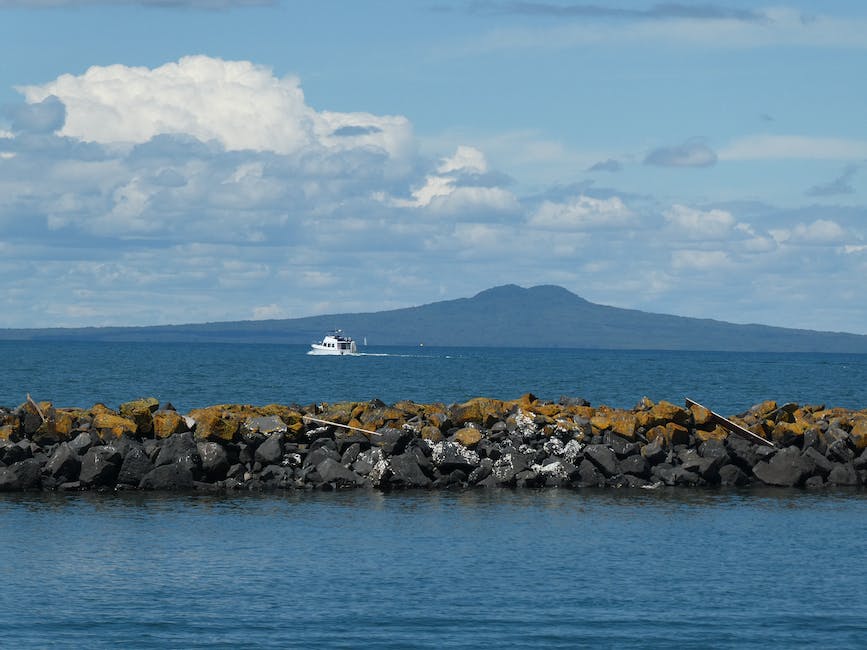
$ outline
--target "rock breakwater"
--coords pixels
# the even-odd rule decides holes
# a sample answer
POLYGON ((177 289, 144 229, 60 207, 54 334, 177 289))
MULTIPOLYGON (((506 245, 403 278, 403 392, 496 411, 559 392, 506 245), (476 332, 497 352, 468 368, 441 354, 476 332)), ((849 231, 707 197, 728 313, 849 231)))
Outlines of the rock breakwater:
POLYGON ((152 398, 133 400, 114 409, 99 403, 88 409, 57 408, 49 402, 27 401, 16 408, 0 408, 0 491, 43 490, 266 490, 370 488, 384 490, 419 488, 565 487, 745 486, 750 484, 818 488, 830 485, 867 485, 867 411, 766 401, 730 419, 774 445, 766 447, 737 436, 715 423, 710 411, 696 404, 686 407, 643 399, 631 410, 592 406, 583 399, 562 397, 556 404, 527 394, 516 400, 477 398, 458 404, 371 401, 302 405, 218 405, 182 413, 152 398))

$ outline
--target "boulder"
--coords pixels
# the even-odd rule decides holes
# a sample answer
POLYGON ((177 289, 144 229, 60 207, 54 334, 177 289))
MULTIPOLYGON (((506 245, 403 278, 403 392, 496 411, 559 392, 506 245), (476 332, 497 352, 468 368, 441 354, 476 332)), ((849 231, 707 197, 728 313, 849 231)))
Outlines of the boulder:
POLYGON ((116 447, 109 445, 91 447, 82 458, 79 480, 83 486, 109 486, 115 484, 122 462, 122 458, 116 447))
POLYGON ((68 443, 70 449, 80 456, 82 456, 97 442, 91 432, 84 431, 80 433, 68 443))
POLYGON ((628 457, 620 461, 619 466, 622 473, 644 478, 648 478, 650 475, 650 464, 644 456, 637 454, 628 457))
POLYGON ((150 436, 154 433, 153 417, 153 413, 159 409, 159 401, 154 398, 143 398, 121 404, 119 408, 119 412, 120 416, 132 421, 136 424, 138 436, 150 436))
POLYGON ((135 435, 137 431, 137 426, 135 422, 124 417, 107 412, 99 412, 93 417, 92 427, 103 441, 116 439, 124 435, 135 435))
POLYGON ((201 470, 206 480, 214 482, 225 479, 230 466, 228 454, 224 446, 214 442, 198 442, 197 448, 201 461, 201 470))
POLYGON ((502 455, 492 466, 492 475, 498 485, 511 486, 515 484, 516 478, 519 473, 527 469, 533 464, 534 458, 528 454, 524 454, 516 451, 511 451, 502 455))
POLYGON ((443 474, 448 474, 456 470, 464 471, 468 475, 479 465, 480 459, 478 454, 474 451, 461 444, 455 442, 445 441, 436 443, 431 449, 431 459, 435 467, 443 474))
POLYGON ((377 430, 376 435, 371 436, 371 444, 376 447, 382 450, 386 456, 399 455, 404 452, 409 442, 413 437, 411 432, 401 429, 390 428, 386 427, 377 430))
POLYGON ((845 486, 856 486, 860 484, 859 475, 854 467, 853 463, 836 463, 828 475, 827 482, 834 485, 845 486))
POLYGON ((195 488, 195 483, 193 475, 189 468, 183 464, 173 463, 172 464, 164 465, 157 467, 144 476, 139 484, 139 489, 150 490, 161 490, 165 491, 186 490, 191 490, 195 488))
POLYGON ((749 484, 749 478, 738 466, 731 464, 721 466, 718 472, 720 485, 725 487, 736 486, 743 486, 749 484))
POLYGON ((254 461, 262 463, 261 465, 278 464, 282 461, 283 453, 284 434, 278 431, 269 434, 265 441, 258 446, 254 454, 254 461))
POLYGON ((116 481, 120 485, 138 486, 144 476, 154 469, 154 465, 145 451, 144 446, 138 445, 129 447, 129 448, 124 456, 116 481))
POLYGON ((478 429, 471 427, 465 427, 460 429, 453 435, 453 440, 468 448, 474 447, 479 443, 482 438, 482 434, 478 429))
POLYGON ((197 409, 190 412, 190 416, 195 420, 195 436, 197 440, 230 442, 236 440, 240 426, 240 419, 238 415, 218 407, 209 407, 202 409, 197 409))
POLYGON ((162 409, 153 413, 151 422, 153 434, 156 438, 163 439, 178 433, 185 432, 189 430, 186 419, 173 409, 162 409))
POLYGON ((584 447, 584 457, 590 460, 607 478, 619 473, 617 458, 613 451, 607 446, 600 444, 591 444, 584 447))
POLYGON ((11 464, 7 467, 0 467, 0 492, 31 490, 40 488, 41 482, 41 468, 38 461, 32 458, 19 461, 11 464))
POLYGON ((578 477, 579 485, 585 487, 602 486, 605 482, 605 478, 602 473, 598 470, 595 464, 585 458, 580 463, 578 469, 578 477))
POLYGON ((347 468, 337 461, 331 458, 326 458, 316 466, 316 470, 322 481, 338 488, 351 487, 358 487, 370 483, 366 479, 353 471, 347 468))
POLYGON ((389 460, 389 464, 392 475, 390 479, 390 484, 396 486, 408 488, 427 488, 431 486, 431 480, 423 472, 414 453, 409 452, 394 456, 389 460))
POLYGON ((795 447, 786 447, 772 456, 769 461, 759 461, 753 469, 753 474, 760 480, 767 485, 791 487, 801 485, 810 474, 813 465, 801 456, 800 451, 795 447))
POLYGON ((61 443, 55 449, 44 469, 44 474, 52 478, 59 483, 74 481, 78 480, 81 464, 81 457, 70 447, 69 443, 61 443))
POLYGON ((171 464, 184 463, 193 468, 201 468, 201 458, 198 451, 198 446, 191 433, 187 432, 186 433, 176 434, 165 439, 160 442, 159 450, 154 461, 155 467, 171 464))

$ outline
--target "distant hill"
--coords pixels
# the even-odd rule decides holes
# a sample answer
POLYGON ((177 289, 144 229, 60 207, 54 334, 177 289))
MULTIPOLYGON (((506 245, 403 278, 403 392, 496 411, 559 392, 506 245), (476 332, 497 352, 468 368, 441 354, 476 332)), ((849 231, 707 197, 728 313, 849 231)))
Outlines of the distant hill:
POLYGON ((867 353, 867 336, 844 333, 821 332, 756 325, 739 325, 715 320, 689 318, 604 306, 589 302, 561 287, 546 285, 526 289, 511 284, 482 291, 473 297, 437 302, 420 306, 372 313, 339 314, 290 319, 141 327, 74 328, 0 330, 0 340, 79 340, 102 341, 274 343, 308 343, 338 327, 358 340, 366 337, 371 345, 475 346, 565 348, 867 353))

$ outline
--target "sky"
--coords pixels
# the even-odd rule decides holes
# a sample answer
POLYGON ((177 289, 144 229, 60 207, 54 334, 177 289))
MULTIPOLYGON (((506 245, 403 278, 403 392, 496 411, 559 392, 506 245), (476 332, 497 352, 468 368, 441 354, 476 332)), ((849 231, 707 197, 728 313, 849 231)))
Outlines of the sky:
POLYGON ((139 325, 299 317, 316 314, 378 311, 473 295, 492 286, 557 284, 595 303, 692 317, 867 334, 867 2, 612 1, 384 0, 0 0, 0 328, 139 325))

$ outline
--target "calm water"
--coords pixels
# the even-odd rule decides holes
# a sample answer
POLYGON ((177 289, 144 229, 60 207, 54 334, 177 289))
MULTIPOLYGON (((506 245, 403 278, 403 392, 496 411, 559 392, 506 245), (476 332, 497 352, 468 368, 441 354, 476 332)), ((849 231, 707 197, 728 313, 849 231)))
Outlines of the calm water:
MULTIPOLYGON (((378 647, 395 648, 488 647, 863 647, 867 642, 867 491, 681 491, 550 491, 380 494, 371 492, 209 496, 0 494, 0 646, 32 648, 126 647, 378 647)), ((724 413, 737 413, 764 399, 867 408, 867 356, 460 349, 370 349, 378 355, 350 358, 308 357, 300 346, 271 346, 14 343, 0 342, 0 405, 17 406, 27 393, 66 406, 113 405, 146 394, 174 402, 181 410, 221 402, 270 403, 381 399, 454 402, 481 395, 512 399, 527 391, 552 400, 564 394, 629 408, 643 396, 680 402, 688 395, 724 413)))
POLYGON ((381 495, 369 492, 232 497, 82 496, 21 496, 0 498, 0 628, 9 647, 381 647, 392 648, 535 647, 863 647, 867 638, 867 561, 867 501, 862 493, 750 492, 570 492, 548 491, 381 495))
POLYGON ((686 395, 724 414, 736 414, 765 399, 861 408, 867 407, 867 355, 752 354, 621 351, 409 348, 367 348, 369 355, 354 357, 308 357, 305 346, 202 344, 169 344, 25 343, 0 341, 0 405, 13 406, 23 403, 26 392, 61 406, 88 406, 100 401, 112 406, 140 396, 154 396, 185 411, 195 407, 223 403, 257 404, 381 399, 389 403, 400 400, 456 402, 479 396, 513 399, 528 391, 552 401, 563 395, 584 397, 592 403, 628 408, 645 396, 681 403, 686 395))

